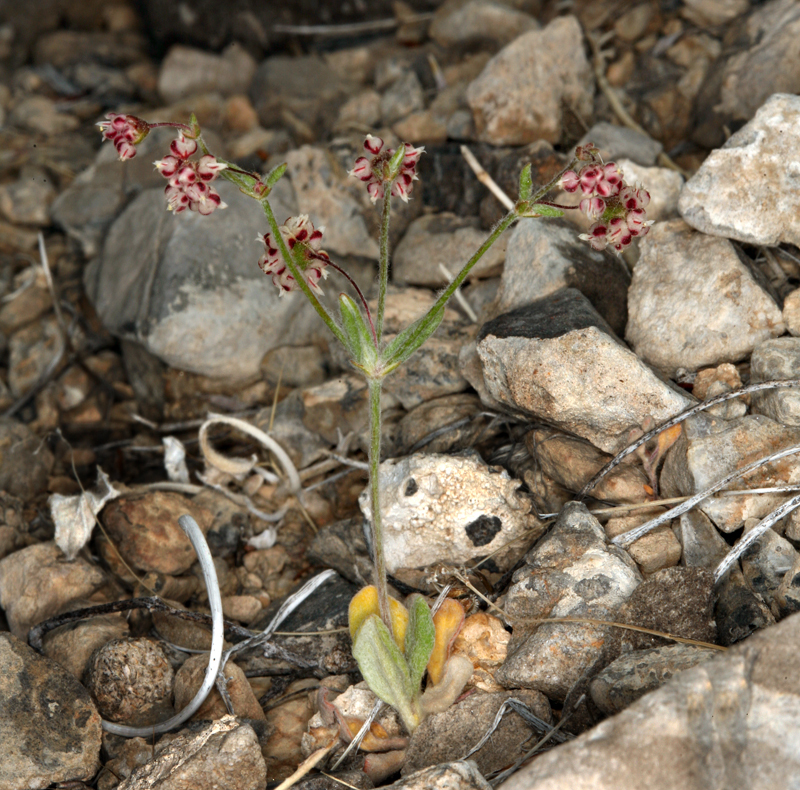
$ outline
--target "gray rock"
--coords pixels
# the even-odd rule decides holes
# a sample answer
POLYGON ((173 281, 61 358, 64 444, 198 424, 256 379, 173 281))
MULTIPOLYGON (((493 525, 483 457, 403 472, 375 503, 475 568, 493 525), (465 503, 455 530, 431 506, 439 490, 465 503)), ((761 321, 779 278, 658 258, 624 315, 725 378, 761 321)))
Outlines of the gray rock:
MULTIPOLYGON (((547 723, 552 721, 550 706, 545 696, 535 691, 518 691, 485 694, 478 692, 455 704, 445 711, 428 717, 413 733, 406 752, 406 758, 401 773, 407 775, 426 767, 463 758, 492 726, 495 717, 504 701, 512 697, 519 699, 530 708, 535 715, 547 723)), ((484 776, 502 769, 523 756, 527 748, 526 742, 537 734, 517 712, 507 711, 488 742, 470 757, 484 776)))
POLYGON ((26 527, 23 513, 24 509, 24 502, 19 498, 5 491, 0 491, 0 560, 18 549, 23 548, 26 544, 26 527))
MULTIPOLYGON (((531 539, 544 528, 530 512, 530 503, 518 493, 520 482, 510 478, 507 473, 488 467, 474 452, 459 456, 417 455, 385 461, 380 468, 381 501, 387 569, 391 572, 399 568, 420 568, 438 561, 459 566, 476 557, 491 555, 497 566, 504 569, 514 562, 519 553, 516 545, 506 545, 529 531, 531 539)), ((371 503, 369 488, 358 499, 362 511, 369 520, 371 503)))
POLYGON ((792 566, 786 573, 774 596, 774 601, 777 607, 779 614, 783 617, 789 614, 800 611, 800 557, 797 557, 792 566))
POLYGON ((651 415, 657 423, 682 410, 691 403, 686 396, 660 379, 634 354, 616 339, 606 323, 581 294, 573 289, 565 289, 527 306, 503 315, 484 325, 478 336, 477 348, 486 389, 495 401, 526 415, 532 415, 557 427, 585 438, 604 451, 614 453, 626 444, 629 430, 651 415))
POLYGON ((484 778, 475 763, 469 760, 441 764, 421 770, 385 787, 392 790, 490 790, 491 786, 484 778))
POLYGON ((769 528, 745 552, 741 558, 742 571, 745 579, 751 587, 768 605, 772 606, 778 589, 786 575, 797 561, 800 556, 789 541, 769 528))
POLYGON ((430 26, 429 35, 438 44, 443 47, 469 47, 485 44, 495 47, 502 47, 509 44, 519 36, 531 30, 540 28, 534 16, 492 0, 468 0, 468 2, 446 2, 439 7, 430 26))
MULTIPOLYGON (((775 93, 763 104, 750 122, 730 137, 722 147, 711 154, 682 190, 678 208, 685 221, 704 233, 733 239, 750 244, 774 246, 783 243, 800 244, 800 198, 794 185, 794 175, 787 162, 793 161, 800 139, 800 96, 775 93)), ((768 80, 772 91, 775 81, 772 77, 768 80)), ((800 31, 800 17, 795 24, 800 31)), ((800 71, 796 79, 800 87, 800 71)))
POLYGON ((748 10, 750 6, 749 0, 685 0, 682 10, 682 15, 695 24, 701 27, 722 25, 748 10))
POLYGON ((0 210, 11 223, 41 226, 50 225, 49 208, 56 196, 56 192, 46 173, 37 169, 23 170, 18 181, 0 186, 0 210))
POLYGON ((10 113, 8 119, 9 125, 19 127, 34 134, 57 135, 77 129, 80 124, 79 118, 67 113, 59 112, 54 101, 48 97, 37 95, 25 97, 16 104, 10 113))
POLYGON ((471 83, 467 91, 467 98, 472 111, 479 139, 494 145, 521 145, 541 138, 555 143, 561 139, 564 107, 569 106, 583 118, 592 117, 592 82, 591 69, 581 45, 582 34, 579 22, 572 16, 556 17, 544 30, 532 30, 518 37, 491 60, 478 78, 471 83))
MULTIPOLYGON (((756 346, 751 357, 751 382, 756 383, 770 380, 800 377, 800 338, 790 337, 782 337, 768 340, 756 346)), ((800 395, 795 389, 772 389, 751 394, 751 405, 752 411, 763 414, 782 424, 790 426, 800 426, 800 395)))
MULTIPOLYGON (((437 288, 448 284, 472 255, 486 241, 487 233, 480 229, 478 218, 459 216, 446 211, 438 214, 425 215, 413 221, 392 254, 392 278, 394 283, 437 288), (438 268, 441 263, 452 273, 450 278, 445 277, 438 268)), ((494 276, 500 272, 506 253, 506 241, 508 237, 504 236, 495 243, 470 272, 469 280, 494 276)))
POLYGON ((133 195, 149 187, 164 187, 165 180, 152 165, 153 160, 162 156, 167 152, 170 142, 175 136, 174 130, 169 128, 154 129, 137 147, 137 156, 128 162, 119 162, 116 150, 109 144, 101 146, 92 165, 77 176, 52 204, 50 212, 53 222, 64 230, 68 236, 77 241, 87 259, 95 257, 100 249, 103 238, 110 225, 133 195))
POLYGON ((787 294, 784 298, 783 311, 783 318, 789 333, 795 337, 800 336, 800 289, 795 289, 787 294))
POLYGON ((356 86, 343 79, 341 74, 332 68, 318 55, 297 56, 275 55, 264 60, 258 68, 251 84, 250 97, 264 127, 274 127, 277 120, 286 118, 287 111, 301 121, 312 133, 321 134, 324 128, 335 118, 340 104, 356 92, 356 86))
POLYGON ((301 469, 325 457, 333 442, 327 440, 304 420, 306 410, 303 401, 303 391, 295 390, 278 404, 274 411, 271 406, 258 412, 253 419, 253 423, 262 430, 267 431, 286 451, 293 463, 301 469))
POLYGON ((226 48, 220 55, 176 44, 171 47, 161 64, 158 79, 158 92, 169 105, 194 95, 216 92, 224 96, 247 93, 257 67, 255 60, 241 45, 234 43, 226 48))
POLYGON ((129 777, 119 785, 119 790, 149 790, 154 787, 170 790, 190 790, 197 787, 224 787, 233 790, 263 790, 266 786, 266 765, 262 756, 257 735, 250 725, 241 722, 233 716, 225 716, 199 732, 186 731, 173 737, 161 739, 155 747, 155 757, 147 763, 133 771, 129 777))
POLYGON ((725 655, 684 672, 659 689, 577 739, 539 757, 503 784, 503 790, 541 790, 576 786, 590 790, 631 790, 643 787, 658 787, 664 790, 703 790, 716 786, 740 790, 764 790, 775 787, 791 787, 800 770, 800 696, 795 669, 797 641, 800 637, 800 616, 793 616, 779 625, 761 632, 725 655))
MULTIPOLYGON (((525 556, 525 566, 515 572, 505 599, 504 611, 519 622, 526 618, 577 617, 612 619, 620 606, 633 592, 642 579, 634 564, 625 553, 607 544, 603 528, 581 503, 566 504, 550 533, 525 556)), ((590 624, 556 624, 533 627, 520 624, 515 629, 509 649, 509 656, 494 678, 507 688, 534 688, 550 698, 562 701, 588 668, 599 658, 608 635, 608 629, 590 624)))
POLYGON ((635 130, 603 121, 594 124, 591 128, 581 139, 578 145, 584 145, 589 142, 594 143, 599 149, 604 161, 618 161, 624 157, 643 167, 651 167, 655 165, 658 156, 663 150, 663 145, 649 136, 635 130))
POLYGON ((40 320, 27 325, 17 330, 9 339, 9 360, 8 384, 13 396, 19 397, 30 390, 64 351, 64 342, 61 330, 54 315, 48 315, 40 320))
MULTIPOLYGON (((685 420, 682 435, 667 454, 660 480, 662 496, 694 495, 707 488, 729 473, 773 452, 800 442, 800 430, 787 428, 761 415, 747 416, 728 421, 703 414, 685 420)), ((741 527, 748 518, 762 518, 787 498, 786 494, 754 494, 732 497, 708 497, 697 506, 722 532, 729 533, 741 527)), ((800 482, 800 458, 789 456, 778 461, 767 464, 750 473, 743 479, 736 480, 728 487, 738 489, 793 485, 800 482)))
POLYGON ((725 64, 721 87, 719 107, 713 109, 732 120, 749 120, 769 98, 772 93, 795 94, 800 84, 800 65, 795 57, 797 37, 800 30, 800 22, 795 3, 791 0, 773 0, 764 4, 753 13, 744 27, 749 46, 746 50, 733 55, 725 64))
MULTIPOLYGON (((324 149, 310 146, 303 146, 285 155, 288 170, 296 195, 298 209, 301 214, 308 214, 315 226, 326 228, 321 247, 329 252, 341 255, 356 255, 378 260, 378 246, 376 240, 370 235, 361 212, 361 205, 352 191, 361 187, 361 183, 349 178, 344 170, 330 153, 324 149)), ((286 218, 275 208, 276 217, 281 224, 286 218)))
POLYGON ((319 346, 315 345, 307 346, 283 346, 267 352, 261 362, 260 368, 263 378, 274 385, 280 381, 284 386, 293 387, 300 387, 321 384, 327 379, 330 373, 330 358, 319 346))
POLYGON ((0 762, 0 790, 17 790, 22 787, 34 790, 67 780, 91 780, 100 766, 101 727, 99 715, 86 690, 60 665, 36 653, 23 642, 8 633, 0 634, 0 741, 3 745, 3 758, 0 762))
POLYGON ((616 259, 594 250, 578 238, 577 230, 565 220, 523 219, 517 223, 509 238, 498 296, 487 317, 492 318, 540 299, 564 287, 576 288, 585 296, 616 333, 622 335, 627 319, 627 292, 631 277, 616 259))
MULTIPOLYGON (((714 643, 717 637, 714 616, 714 588, 713 573, 702 568, 671 567, 659 570, 647 578, 620 607, 615 618, 618 622, 647 628, 685 638, 714 643)), ((624 629, 613 629, 606 642, 606 658, 614 658, 623 653, 669 644, 669 640, 641 632, 624 629)))
MULTIPOLYGON (((279 346, 312 342, 326 330, 312 315, 313 309, 301 295, 294 293, 280 300, 276 289, 257 267, 259 249, 254 240, 257 233, 266 230, 266 223, 258 203, 243 196, 234 185, 221 181, 218 190, 231 209, 203 217, 189 211, 177 216, 166 213, 162 189, 146 190, 130 204, 111 227, 100 257, 85 272, 86 290, 106 328, 119 336, 137 340, 151 353, 175 367, 211 376, 242 379, 257 375, 264 353, 279 346)), ((295 212, 286 207, 293 200, 288 184, 280 182, 274 193, 273 207, 281 222, 295 212)))
POLYGON ((477 441, 485 441, 496 434, 487 423, 487 418, 482 418, 480 414, 483 408, 479 398, 469 393, 459 393, 426 401, 413 409, 401 419, 399 424, 398 444, 403 454, 409 454, 422 450, 429 453, 451 454, 474 446, 477 441))
POLYGON ((424 109, 424 99, 422 85, 414 70, 408 70, 388 87, 383 94, 380 101, 380 112, 383 123, 388 126, 416 111, 424 109))
POLYGON ((679 538, 682 548, 681 560, 683 565, 690 567, 699 567, 713 571, 728 553, 730 547, 711 521, 702 511, 696 509, 682 515, 674 528, 679 538))
POLYGON ((107 580, 105 574, 96 566, 79 557, 71 562, 65 562, 63 553, 52 542, 30 545, 0 560, 0 605, 4 610, 12 633, 22 639, 26 638, 31 627, 64 610, 69 602, 92 596, 107 580))
POLYGON ((774 624, 776 620, 770 610, 759 596, 755 594, 744 578, 740 568, 734 567, 720 583, 714 612, 717 625, 719 644, 729 646, 741 641, 757 631, 774 624))
POLYGON ((309 562, 334 569, 343 577, 359 587, 365 586, 370 583, 373 575, 372 565, 364 533, 364 520, 360 515, 343 521, 338 521, 320 528, 309 547, 308 554, 309 562))
POLYGON ((647 650, 639 650, 624 655, 614 661, 592 680, 589 686, 592 699, 599 709, 609 715, 614 715, 627 707, 641 697, 659 687, 678 673, 719 656, 718 651, 693 645, 677 643, 647 650))
POLYGON ((4 491, 23 500, 30 500, 45 490, 49 474, 54 462, 53 454, 27 426, 10 418, 0 418, 0 491, 4 491))
MULTIPOLYGON (((459 363, 459 354, 463 346, 474 339, 478 327, 461 325, 443 321, 433 336, 426 341, 425 345, 387 379, 384 385, 385 392, 402 404, 405 409, 409 410, 427 401, 453 394, 462 392, 468 388, 468 382, 461 371, 459 363)), ((386 334, 386 339, 391 340, 393 336, 386 334)))
POLYGON ((640 357, 668 375, 673 375, 681 368, 692 371, 724 362, 736 362, 748 355, 758 343, 783 333, 785 329, 780 311, 774 301, 760 286, 748 268, 742 263, 731 242, 692 231, 681 219, 656 224, 640 245, 641 257, 636 266, 629 292, 626 338, 640 357))

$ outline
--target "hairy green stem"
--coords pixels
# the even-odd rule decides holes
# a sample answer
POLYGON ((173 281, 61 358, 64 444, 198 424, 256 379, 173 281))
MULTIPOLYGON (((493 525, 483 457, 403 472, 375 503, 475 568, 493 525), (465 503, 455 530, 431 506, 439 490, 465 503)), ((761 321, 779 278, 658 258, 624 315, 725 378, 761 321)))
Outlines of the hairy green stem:
POLYGON ((347 343, 344 333, 317 298, 298 269, 284 240, 268 199, 264 198, 260 202, 264 211, 273 234, 281 252, 282 256, 297 284, 330 330, 343 346, 347 349, 347 343))
POLYGON ((384 319, 389 260, 389 228, 391 205, 391 186, 386 183, 382 207, 380 231, 379 287, 379 292, 376 322, 376 332, 379 343, 382 338, 384 319))
POLYGON ((516 211, 512 210, 497 225, 487 239, 463 267, 430 309, 429 314, 440 308, 444 307, 449 300, 464 281, 472 269, 487 251, 518 217, 516 211))
POLYGON ((381 398, 382 378, 368 378, 370 413, 369 479, 371 495, 372 538, 375 562, 375 585, 378 592, 379 611, 381 618, 393 635, 392 624, 389 607, 384 549, 379 478, 381 439, 381 398))

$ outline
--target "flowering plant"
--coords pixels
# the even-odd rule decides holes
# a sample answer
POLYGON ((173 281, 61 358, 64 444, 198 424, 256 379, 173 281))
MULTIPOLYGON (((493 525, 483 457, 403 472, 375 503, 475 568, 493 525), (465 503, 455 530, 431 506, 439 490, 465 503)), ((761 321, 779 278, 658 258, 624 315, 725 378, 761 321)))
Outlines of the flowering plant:
POLYGON ((592 143, 578 148, 570 165, 550 182, 534 192, 529 164, 520 175, 518 201, 461 269, 428 312, 385 344, 383 333, 389 266, 389 223, 393 196, 407 202, 417 179, 416 168, 424 149, 403 143, 396 149, 388 148, 382 139, 368 134, 363 147, 368 155, 357 158, 349 175, 364 182, 371 202, 382 201, 377 309, 374 315, 357 283, 321 248, 324 228, 315 228, 309 216, 290 217, 279 227, 269 201, 270 192, 287 168, 283 163, 264 176, 241 169, 210 154, 195 118, 188 124, 150 124, 134 116, 110 114, 100 125, 104 138, 113 142, 123 161, 134 157, 137 144, 156 126, 174 126, 178 131, 167 155, 154 164, 168 182, 165 192, 168 208, 177 214, 187 210, 205 215, 226 207, 211 183, 222 176, 261 204, 269 229, 257 237, 264 250, 257 264, 283 295, 301 289, 368 383, 370 416, 369 477, 375 584, 357 593, 350 606, 350 626, 354 657, 374 694, 397 709, 407 729, 411 732, 427 714, 443 709, 457 698, 473 671, 469 660, 449 656, 449 649, 463 621, 464 612, 455 601, 446 602, 433 614, 423 598, 413 597, 408 608, 388 596, 384 552, 379 474, 381 435, 380 399, 383 380, 420 348, 442 322, 446 304, 489 248, 518 218, 562 216, 566 210, 582 210, 594 223, 582 237, 596 250, 609 248, 618 254, 650 229, 646 211, 650 196, 642 187, 626 185, 617 165, 603 162, 592 143), (338 298, 338 319, 321 301, 320 281, 328 277, 330 268, 345 277, 355 289, 359 302, 342 293, 338 298), (555 186, 583 196, 578 205, 562 205, 544 199, 555 186), (421 694, 421 680, 427 670, 429 687, 421 694))

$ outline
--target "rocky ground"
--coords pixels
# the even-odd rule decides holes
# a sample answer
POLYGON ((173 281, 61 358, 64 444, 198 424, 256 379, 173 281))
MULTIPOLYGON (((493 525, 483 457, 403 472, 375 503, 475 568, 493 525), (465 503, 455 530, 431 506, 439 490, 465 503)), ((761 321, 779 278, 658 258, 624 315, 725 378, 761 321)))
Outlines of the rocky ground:
MULTIPOLYGON (((800 514, 791 510, 800 484, 800 399, 794 386, 769 387, 726 399, 737 388, 800 376, 800 12, 796 0, 569 0, 461 0, 367 5, 295 3, 31 0, 0 3, 0 700, 0 790, 57 786, 110 788, 275 787, 322 747, 297 787, 487 788, 732 788, 790 787, 800 772, 800 514), (417 589, 433 597, 448 582, 468 614, 452 650, 474 662, 468 695, 425 721, 409 740, 388 708, 381 712, 372 747, 335 764, 346 743, 335 722, 363 720, 375 703, 350 654, 346 604, 370 574, 364 523, 366 389, 300 295, 279 296, 257 267, 264 214, 227 182, 218 187, 227 208, 208 217, 164 212, 163 178, 153 168, 174 134, 154 130, 131 162, 121 164, 94 126, 109 110, 182 123, 195 111, 215 152, 259 173, 289 163, 272 201, 278 220, 302 212, 324 226, 326 250, 375 296, 378 216, 360 183, 346 177, 367 133, 426 146, 412 200, 392 215, 393 266, 385 329, 392 334, 419 315, 505 211, 461 153, 464 144, 512 199, 525 162, 542 184, 565 166, 576 143, 590 140, 652 194, 650 233, 620 259, 580 242, 581 220, 521 220, 475 271, 433 338, 385 386, 383 448, 388 565, 399 598, 417 589), (127 738, 101 729, 101 720, 148 728, 183 708, 201 685, 211 630, 185 613, 208 614, 208 598, 193 550, 176 523, 187 512, 199 522, 215 559, 230 646, 269 624, 285 597, 326 567, 337 573, 285 619, 266 647, 240 652, 226 666, 227 702, 215 689, 187 726, 161 736, 127 738), (156 595, 172 608, 107 609, 29 637, 30 628, 68 611, 156 595), (756 467, 720 493, 683 502, 752 464, 756 467), (644 439, 599 481, 593 478, 614 455, 644 439), (750 533, 752 542, 728 569, 719 564, 750 533), (661 429, 666 420, 703 403, 692 416, 661 429), (624 533, 647 523, 649 531, 634 541, 624 533), (507 714, 481 746, 502 708, 507 714)), ((328 297, 345 287, 328 279, 328 297)))

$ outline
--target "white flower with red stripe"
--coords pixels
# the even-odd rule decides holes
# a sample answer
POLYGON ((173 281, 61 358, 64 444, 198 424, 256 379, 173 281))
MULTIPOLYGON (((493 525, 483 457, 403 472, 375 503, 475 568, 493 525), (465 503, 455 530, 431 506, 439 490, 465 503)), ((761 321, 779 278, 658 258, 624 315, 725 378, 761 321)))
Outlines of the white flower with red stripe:
POLYGON ((416 169, 420 157, 425 147, 416 148, 404 142, 405 154, 396 173, 390 172, 390 161, 396 149, 384 148, 384 141, 380 138, 368 134, 363 145, 372 158, 358 157, 353 168, 348 174, 365 182, 370 199, 374 203, 379 199, 384 197, 386 184, 391 184, 390 194, 408 202, 408 198, 413 188, 413 181, 418 180, 416 169))
POLYGON ((146 137, 150 130, 150 124, 135 116, 109 113, 104 121, 98 123, 103 139, 112 141, 119 155, 121 161, 132 159, 136 154, 136 146, 146 137))
MULTIPOLYGON (((315 229, 307 214, 288 218, 280 228, 281 235, 294 261, 311 290, 319 295, 323 293, 319 285, 319 281, 328 277, 327 267, 330 262, 328 253, 320 249, 324 228, 315 229)), ((264 273, 272 276, 273 283, 279 290, 279 296, 297 289, 297 284, 294 277, 289 270, 271 233, 257 236, 257 240, 265 245, 265 251, 258 261, 258 265, 264 273)))
POLYGON ((159 172, 169 181, 165 191, 169 210, 179 213, 187 209, 206 215, 211 214, 215 209, 227 207, 211 184, 227 166, 210 155, 205 155, 194 161, 189 160, 197 151, 198 145, 195 140, 188 138, 181 132, 170 146, 170 154, 154 163, 159 172))

